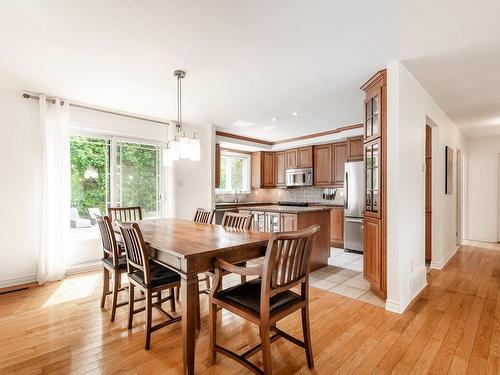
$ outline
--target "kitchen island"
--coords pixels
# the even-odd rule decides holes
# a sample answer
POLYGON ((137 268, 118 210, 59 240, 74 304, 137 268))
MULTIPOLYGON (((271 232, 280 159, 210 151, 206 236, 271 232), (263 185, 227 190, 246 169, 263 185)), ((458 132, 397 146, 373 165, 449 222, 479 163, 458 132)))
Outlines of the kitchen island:
POLYGON ((305 207, 290 206, 270 205, 265 206, 245 207, 239 207, 239 213, 248 213, 253 215, 253 229, 262 232, 293 231, 300 229, 304 229, 315 224, 319 225, 320 229, 315 238, 312 250, 311 259, 311 272, 328 265, 328 258, 330 255, 330 208, 325 206, 305 207))

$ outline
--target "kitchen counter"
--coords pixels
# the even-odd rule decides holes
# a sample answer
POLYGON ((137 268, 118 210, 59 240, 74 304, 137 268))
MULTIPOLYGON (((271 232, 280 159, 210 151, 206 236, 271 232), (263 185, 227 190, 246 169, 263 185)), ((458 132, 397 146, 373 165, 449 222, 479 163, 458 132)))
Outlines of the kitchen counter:
POLYGON ((217 208, 234 207, 244 206, 263 205, 270 205, 274 203, 260 202, 224 202, 222 203, 216 203, 215 207, 217 208))
MULTIPOLYGON (((266 206, 255 206, 251 207, 251 211, 273 212, 280 213, 290 213, 295 214, 313 212, 322 211, 326 211, 330 210, 330 208, 318 206, 307 207, 289 206, 270 205, 266 206)), ((241 207, 242 210, 246 209, 246 207, 241 207)))
POLYGON ((313 202, 308 204, 310 205, 308 206, 319 206, 336 207, 344 207, 344 204, 342 203, 336 203, 326 202, 328 203, 322 202, 313 202))

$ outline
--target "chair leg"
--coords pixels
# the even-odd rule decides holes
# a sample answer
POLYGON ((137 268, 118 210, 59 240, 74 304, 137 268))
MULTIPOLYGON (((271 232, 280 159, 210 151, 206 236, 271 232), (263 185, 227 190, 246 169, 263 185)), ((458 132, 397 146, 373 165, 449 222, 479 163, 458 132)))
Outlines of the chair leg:
POLYGON ((112 301, 112 305, 111 322, 114 322, 115 318, 116 310, 117 306, 118 290, 120 289, 121 283, 121 275, 119 271, 114 271, 113 274, 113 286, 112 301))
POLYGON ((177 286, 176 291, 176 297, 177 301, 180 301, 180 286, 177 286))
POLYGON ((261 341, 262 357, 264 372, 265 375, 272 375, 271 360, 271 354, 270 333, 270 329, 269 322, 265 323, 261 322, 261 324, 259 328, 261 341))
POLYGON ((161 295, 161 291, 158 291, 157 294, 157 302, 160 306, 161 308, 161 300, 162 296, 161 295))
POLYGON ((172 312, 175 312, 176 310, 175 299, 175 295, 174 288, 171 288, 169 293, 170 295, 170 308, 172 312))
POLYGON ((307 303, 301 310, 302 320, 302 324, 304 340, 306 356, 308 366, 310 369, 314 368, 314 362, 312 350, 310 330, 309 317, 309 311, 307 303))
POLYGON ((146 338, 145 349, 148 350, 150 349, 151 334, 152 322, 152 293, 150 289, 149 288, 146 292, 146 338))
MULTIPOLYGON (((241 283, 245 283, 247 279, 246 280, 246 275, 241 275, 240 278, 241 283)), ((243 262, 243 266, 245 267, 247 266, 247 262, 245 262, 247 261, 243 262)))
POLYGON ((211 282, 209 274, 205 274, 205 285, 207 290, 210 290, 211 288, 211 282))
POLYGON ((104 267, 103 268, 103 284, 101 302, 101 308, 104 308, 105 304, 106 297, 107 293, 109 290, 109 270, 104 267))
POLYGON ((133 322, 134 308, 134 286, 130 281, 129 283, 129 307, 128 324, 128 328, 129 330, 132 329, 133 322))
POLYGON ((209 323, 210 336, 209 345, 210 345, 209 350, 209 360, 211 364, 211 365, 215 365, 216 361, 216 354, 217 354, 215 350, 216 340, 216 333, 217 317, 217 313, 218 309, 216 304, 210 303, 209 310, 210 325, 209 323))

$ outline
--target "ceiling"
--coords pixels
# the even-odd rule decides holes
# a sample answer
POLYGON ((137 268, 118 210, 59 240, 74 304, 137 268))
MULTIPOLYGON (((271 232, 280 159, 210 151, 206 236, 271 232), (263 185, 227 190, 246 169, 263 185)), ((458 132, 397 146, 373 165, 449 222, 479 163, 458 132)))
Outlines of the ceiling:
POLYGON ((3 1, 0 16, 0 88, 43 92, 113 109, 167 119, 176 119, 174 70, 180 68, 188 72, 183 84, 184 122, 196 124, 215 124, 221 130, 272 141, 330 129, 360 122, 362 118, 362 92, 358 89, 371 75, 392 61, 401 60, 456 123, 469 135, 500 132, 500 68, 500 21, 500 1, 443 0, 439 1, 370 0, 346 1, 259 0, 253 1, 215 0, 210 1, 46 0, 42 1, 3 1))

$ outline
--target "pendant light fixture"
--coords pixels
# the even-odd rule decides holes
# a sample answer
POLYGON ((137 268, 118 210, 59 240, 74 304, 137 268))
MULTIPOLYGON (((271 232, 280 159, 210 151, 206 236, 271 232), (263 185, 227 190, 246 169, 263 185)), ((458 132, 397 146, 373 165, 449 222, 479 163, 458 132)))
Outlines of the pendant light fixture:
POLYGON ((200 161, 200 141, 197 137, 197 133, 194 133, 192 138, 188 137, 183 129, 182 116, 182 86, 181 81, 186 75, 185 71, 179 70, 175 70, 174 75, 177 79, 177 114, 176 133, 173 138, 167 142, 167 145, 164 151, 164 162, 165 166, 173 166, 173 161, 184 160, 200 161))

